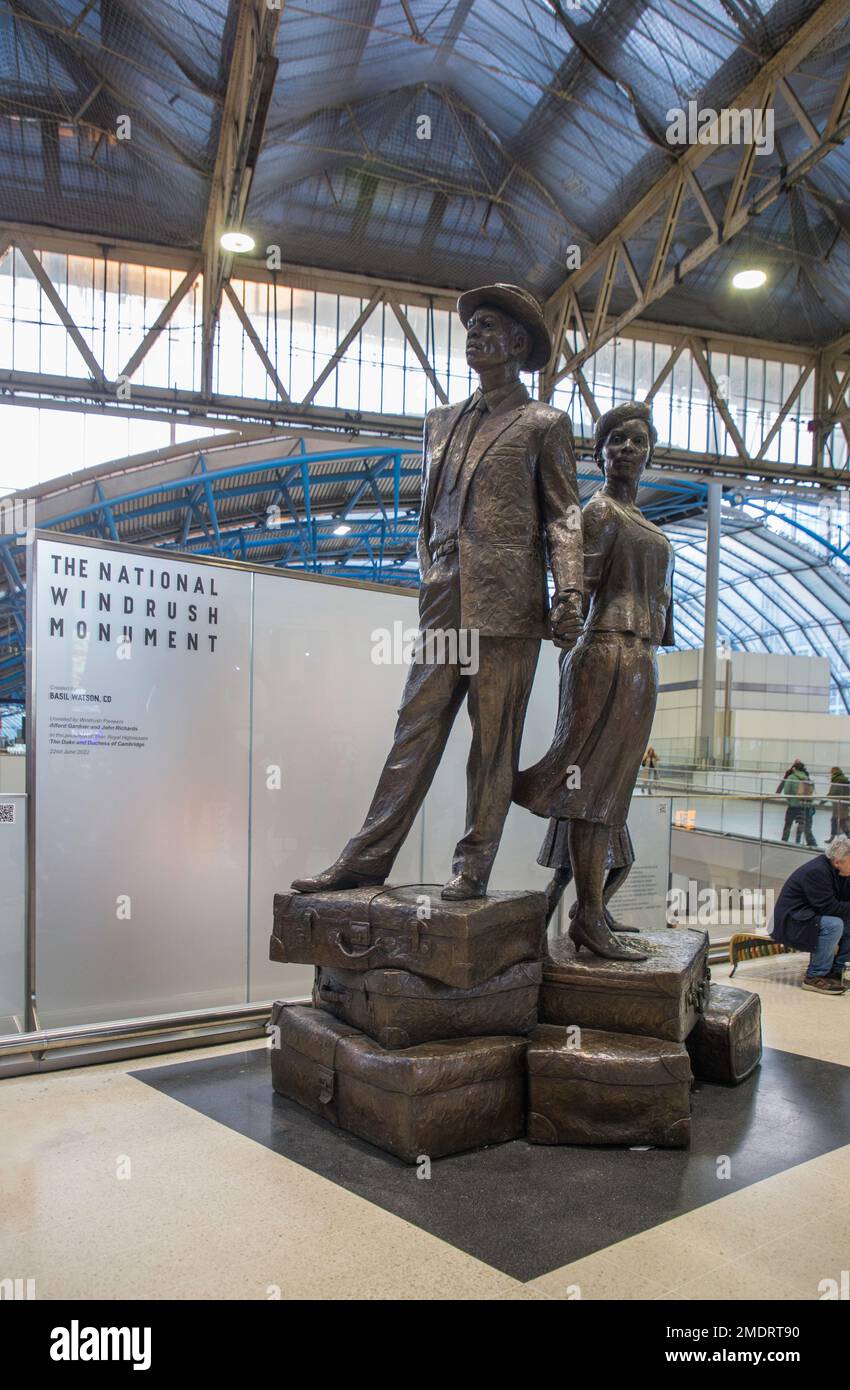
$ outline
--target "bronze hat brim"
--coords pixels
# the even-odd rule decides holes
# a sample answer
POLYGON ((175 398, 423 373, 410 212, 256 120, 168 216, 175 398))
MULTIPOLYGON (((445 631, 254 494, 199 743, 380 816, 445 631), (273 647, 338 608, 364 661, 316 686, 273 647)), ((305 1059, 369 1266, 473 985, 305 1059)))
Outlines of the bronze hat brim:
POLYGON ((528 371, 540 370, 547 364, 552 352, 552 342, 542 311, 535 301, 518 289, 500 285, 490 285, 467 291, 460 295, 457 304, 457 312, 465 328, 475 309, 485 304, 501 309, 522 325, 530 334, 532 342, 523 370, 528 371))

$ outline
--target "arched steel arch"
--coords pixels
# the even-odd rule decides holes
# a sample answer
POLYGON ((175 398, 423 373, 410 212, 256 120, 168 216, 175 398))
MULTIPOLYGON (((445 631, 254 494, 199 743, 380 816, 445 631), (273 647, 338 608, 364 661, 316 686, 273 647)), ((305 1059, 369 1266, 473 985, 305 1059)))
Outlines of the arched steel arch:
MULTIPOLYGON (((0 703, 23 700, 26 632, 26 525, 66 534, 127 541, 165 550, 412 586, 417 585, 416 546, 421 469, 418 452, 402 445, 370 444, 309 454, 298 440, 292 452, 215 466, 222 454, 189 454, 166 467, 104 467, 81 482, 76 476, 0 503, 17 525, 0 527, 0 703)), ((812 650, 829 657, 845 709, 850 710, 850 556, 777 502, 748 498, 747 516, 726 514, 723 521, 719 631, 734 648, 812 650), (770 529, 771 515, 801 535, 799 543, 770 529), (783 616, 780 624, 765 617, 766 602, 783 616)), ((697 646, 702 644, 705 483, 649 472, 638 499, 644 512, 669 532, 677 553, 676 605, 678 645, 697 646)), ((599 472, 589 464, 578 466, 582 502, 599 486, 599 472)))

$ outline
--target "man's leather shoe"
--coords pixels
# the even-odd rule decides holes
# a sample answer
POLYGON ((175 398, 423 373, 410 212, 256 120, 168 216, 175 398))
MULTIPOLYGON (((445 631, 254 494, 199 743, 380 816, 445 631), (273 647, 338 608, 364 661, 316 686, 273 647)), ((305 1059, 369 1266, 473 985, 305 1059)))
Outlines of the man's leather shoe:
POLYGON ((464 873, 459 873, 449 880, 442 889, 441 896, 444 900, 465 900, 486 897, 486 884, 464 873))
POLYGON ((300 878, 292 881, 291 887, 302 893, 316 893, 382 885, 385 881, 387 875, 368 874, 352 870, 342 860, 338 860, 323 872, 312 877, 300 878))

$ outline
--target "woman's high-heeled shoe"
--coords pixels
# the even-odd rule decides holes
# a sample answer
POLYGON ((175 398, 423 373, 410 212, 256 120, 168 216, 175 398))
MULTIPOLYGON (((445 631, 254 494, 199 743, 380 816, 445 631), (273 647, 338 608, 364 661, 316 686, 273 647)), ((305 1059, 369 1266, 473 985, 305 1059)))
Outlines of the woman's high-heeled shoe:
POLYGON ((574 945, 577 953, 582 945, 594 954, 607 959, 620 960, 647 960, 647 955, 619 942, 609 930, 603 918, 599 917, 588 921, 577 914, 570 924, 568 934, 574 945))

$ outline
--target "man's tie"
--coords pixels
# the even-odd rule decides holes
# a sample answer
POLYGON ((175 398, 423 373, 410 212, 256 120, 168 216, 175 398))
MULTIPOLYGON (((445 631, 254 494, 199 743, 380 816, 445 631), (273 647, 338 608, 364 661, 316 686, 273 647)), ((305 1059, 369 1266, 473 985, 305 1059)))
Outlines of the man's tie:
POLYGON ((455 434, 450 447, 450 474, 446 481, 447 492, 450 496, 458 487, 468 450, 480 423, 488 408, 482 397, 469 410, 464 419, 462 428, 455 434))

